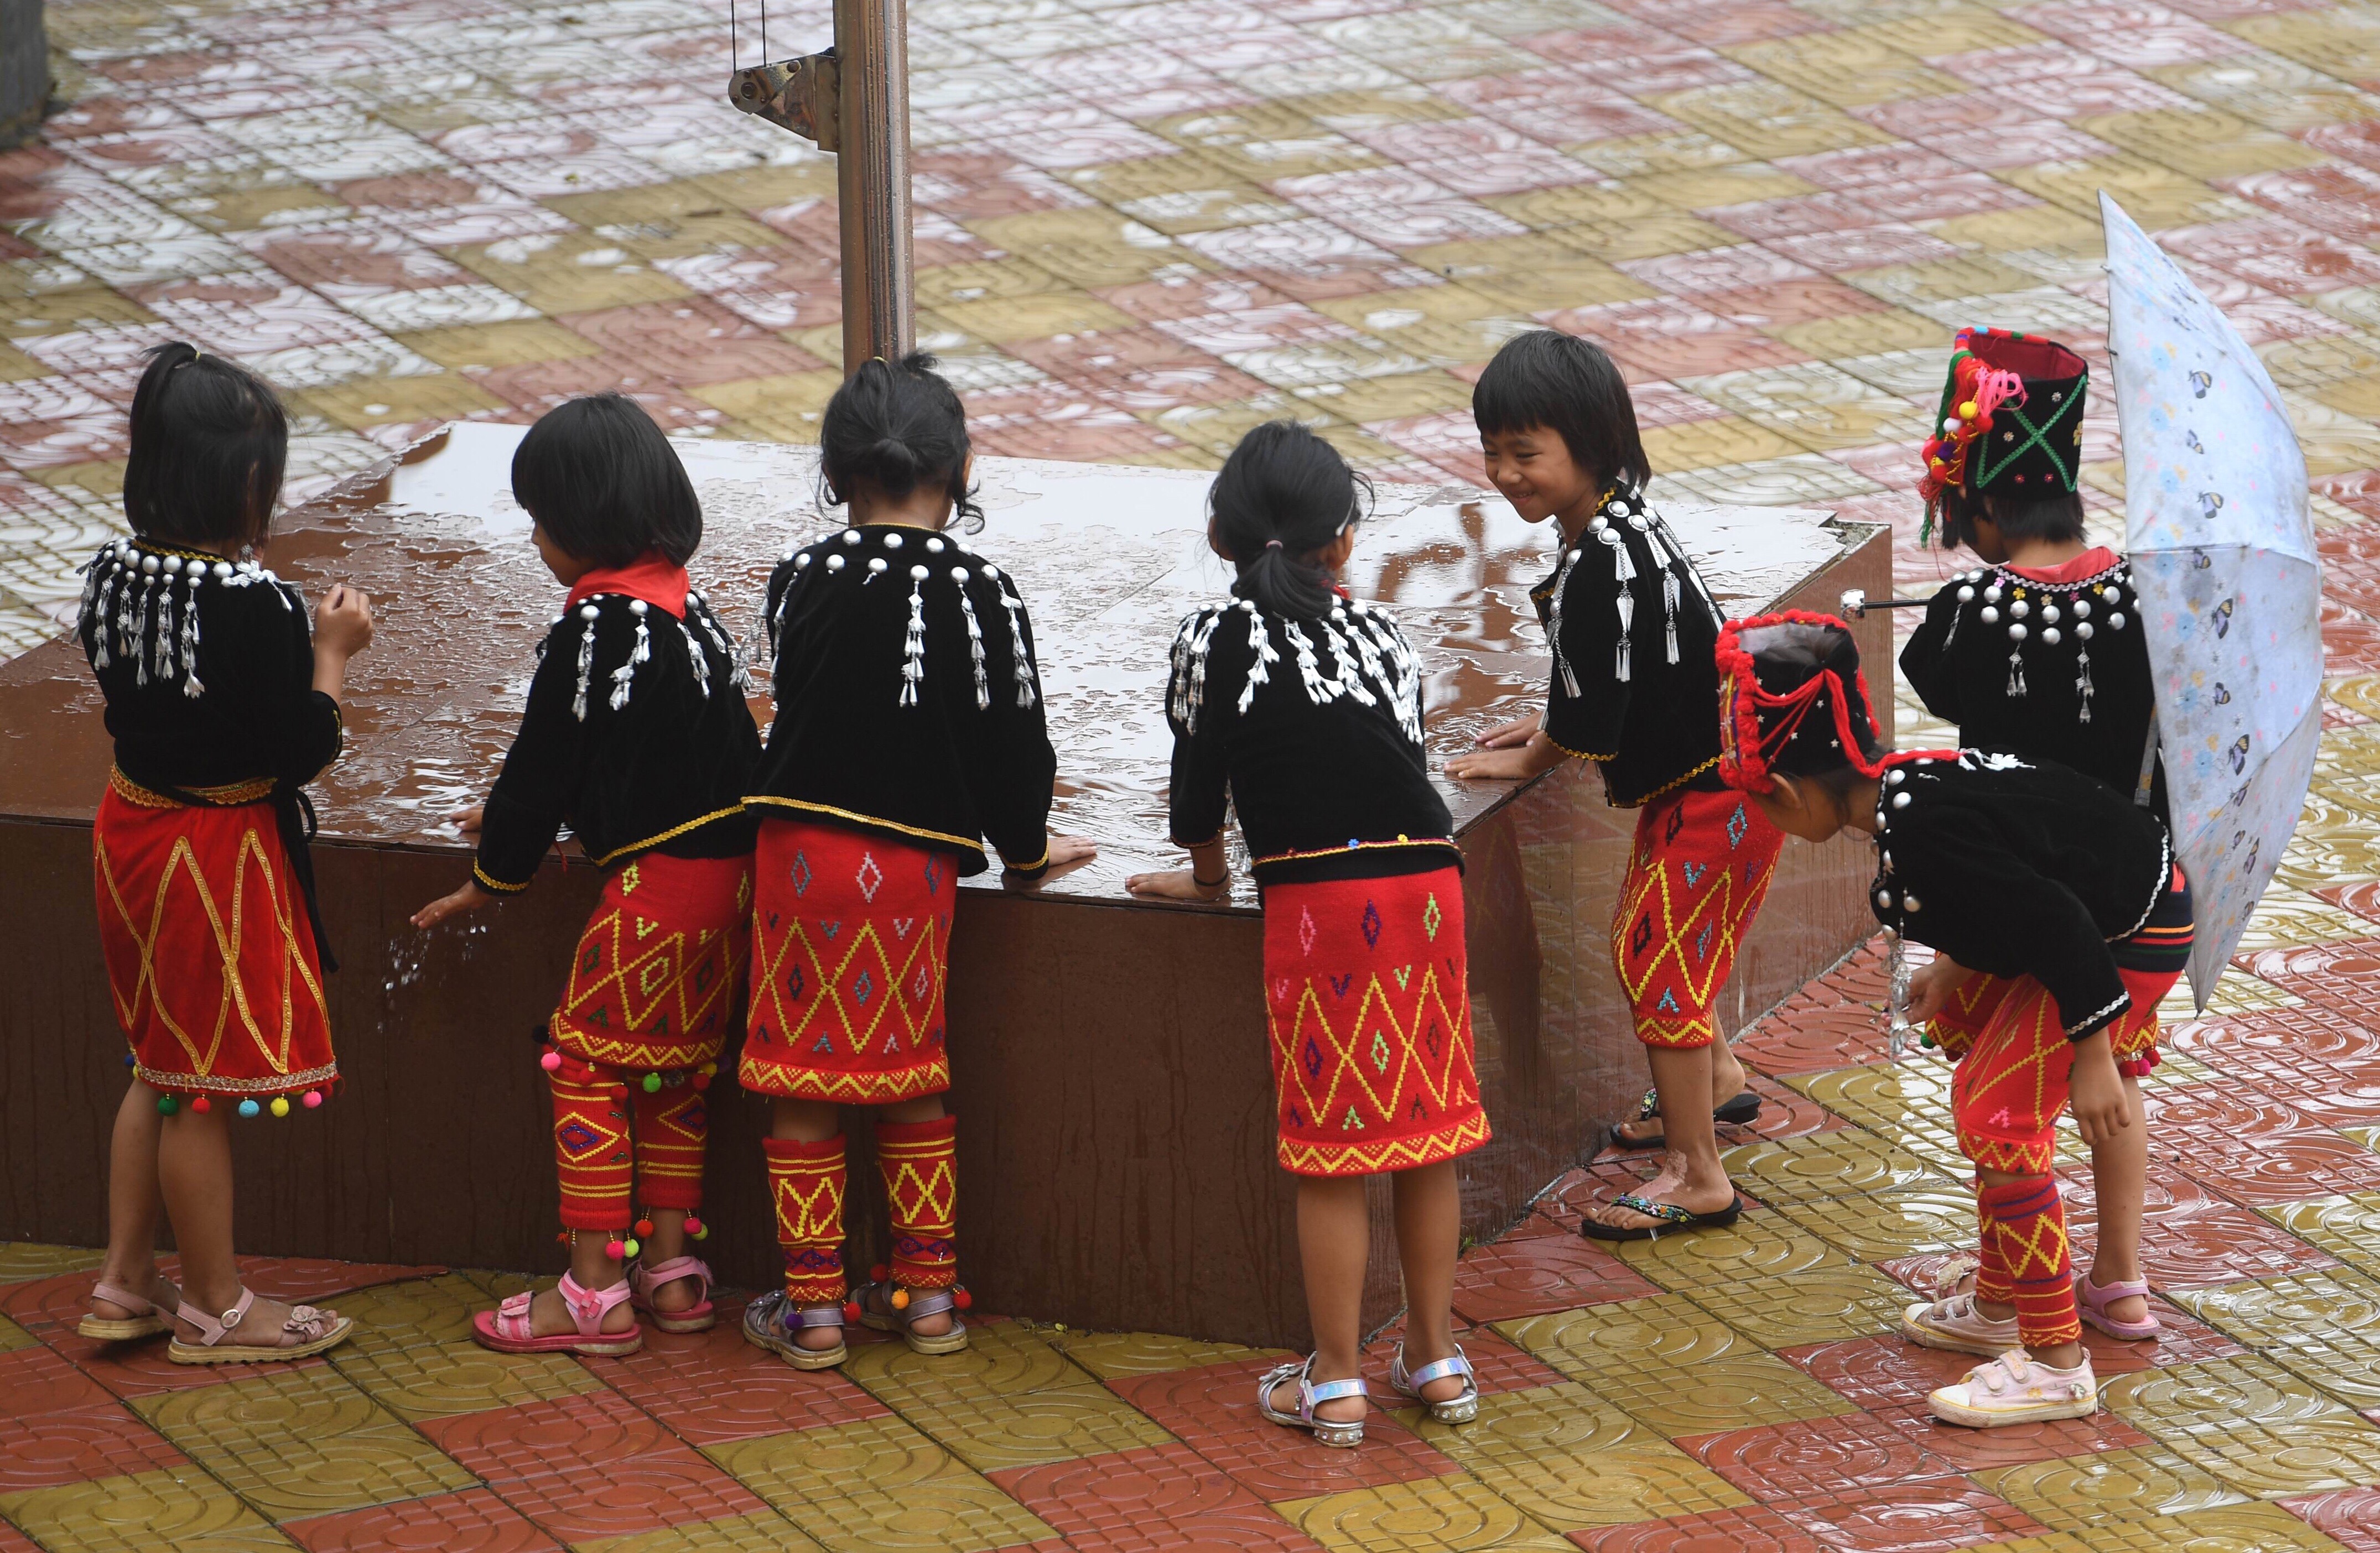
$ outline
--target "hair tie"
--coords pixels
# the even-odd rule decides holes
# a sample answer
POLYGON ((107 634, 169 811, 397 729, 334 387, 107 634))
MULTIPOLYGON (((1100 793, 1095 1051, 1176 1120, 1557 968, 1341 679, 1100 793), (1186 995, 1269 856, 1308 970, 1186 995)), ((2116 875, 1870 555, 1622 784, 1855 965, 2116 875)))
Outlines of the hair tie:
POLYGON ((1279 539, 1273 539, 1267 541, 1266 548, 1270 549, 1282 549, 1282 541, 1279 539))

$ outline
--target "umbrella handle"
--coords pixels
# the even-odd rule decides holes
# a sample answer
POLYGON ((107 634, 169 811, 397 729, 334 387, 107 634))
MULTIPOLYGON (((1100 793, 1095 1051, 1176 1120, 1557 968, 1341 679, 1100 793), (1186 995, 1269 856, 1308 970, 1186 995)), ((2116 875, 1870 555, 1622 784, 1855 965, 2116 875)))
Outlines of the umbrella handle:
POLYGON ((1864 589, 1853 588, 1843 591, 1839 601, 1840 613, 1848 620, 1859 620, 1871 609, 1925 608, 1931 600, 1892 598, 1870 601, 1864 589))

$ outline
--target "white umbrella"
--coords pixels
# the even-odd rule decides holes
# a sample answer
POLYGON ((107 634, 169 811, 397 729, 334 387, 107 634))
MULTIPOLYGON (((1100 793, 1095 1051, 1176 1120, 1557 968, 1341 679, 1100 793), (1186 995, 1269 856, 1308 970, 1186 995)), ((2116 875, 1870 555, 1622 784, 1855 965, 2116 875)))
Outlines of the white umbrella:
POLYGON ((2102 193, 2110 288, 2109 340, 2126 469, 2127 540, 2151 665, 2175 840, 2194 896, 2197 940, 2187 971, 2202 1013, 2294 830, 2308 790, 2321 728, 2320 569, 2311 524, 2305 464, 2285 406, 2264 366, 2222 315, 2111 198, 2102 193))

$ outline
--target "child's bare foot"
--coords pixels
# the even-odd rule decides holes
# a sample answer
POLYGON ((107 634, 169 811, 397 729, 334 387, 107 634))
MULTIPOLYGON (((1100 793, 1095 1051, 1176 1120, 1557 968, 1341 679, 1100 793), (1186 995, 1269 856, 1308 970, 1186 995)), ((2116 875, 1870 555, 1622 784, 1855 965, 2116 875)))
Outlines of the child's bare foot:
MULTIPOLYGON (((1745 1070, 1724 1041, 1713 1043, 1713 1075, 1711 1100, 1715 1119, 1742 1125, 1758 1115, 1759 1098, 1751 1091, 1745 1070)), ((1656 1111, 1653 1115, 1633 1117, 1615 1125, 1615 1136, 1636 1147, 1658 1147, 1666 1137, 1662 1117, 1656 1111)))
MULTIPOLYGON (((1453 1357, 1458 1350, 1450 1333, 1433 1340, 1410 1333, 1403 1341, 1403 1357, 1407 1373, 1416 1373, 1439 1361, 1453 1357)), ((1442 1376, 1419 1387, 1417 1395, 1426 1402, 1448 1402, 1463 1396, 1466 1389, 1464 1377, 1459 1374, 1442 1376)))
POLYGON ((650 1295, 650 1303, 655 1310, 667 1315, 685 1311, 698 1304, 702 1291, 700 1280, 692 1274, 653 1286, 650 1295))
MULTIPOLYGON (((103 1268, 95 1288, 139 1295, 150 1302, 155 1314, 170 1316, 181 1304, 181 1291, 152 1265, 143 1272, 123 1277, 114 1276, 103 1268)), ((104 1323, 141 1319, 153 1312, 138 1310, 96 1292, 92 1296, 91 1314, 104 1323)))
MULTIPOLYGON (((1670 1205, 1696 1217, 1721 1214, 1738 1200, 1731 1183, 1723 1181, 1716 1185, 1679 1182, 1656 1193, 1653 1184, 1630 1195, 1649 1203, 1670 1205)), ((1621 1231, 1679 1228, 1674 1220, 1643 1212, 1616 1199, 1597 1202, 1589 1206, 1585 1216, 1590 1221, 1621 1231)))

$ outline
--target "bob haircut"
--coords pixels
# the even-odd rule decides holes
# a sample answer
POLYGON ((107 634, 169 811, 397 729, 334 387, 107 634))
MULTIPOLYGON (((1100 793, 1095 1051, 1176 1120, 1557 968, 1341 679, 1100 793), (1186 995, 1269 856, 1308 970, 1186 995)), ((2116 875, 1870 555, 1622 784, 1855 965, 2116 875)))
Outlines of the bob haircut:
POLYGON ((820 439, 822 494, 828 506, 847 504, 858 485, 871 486, 893 501, 905 501, 921 486, 940 486, 968 533, 981 528, 984 515, 967 480, 971 444, 962 404, 948 382, 936 371, 936 358, 915 351, 896 363, 872 358, 835 392, 821 419, 820 439))
POLYGON ((2004 542, 2036 540, 2078 541, 2085 538, 2085 516, 2080 491, 2070 491, 2036 497, 1994 488, 1977 495, 1960 487, 1942 491, 1940 540, 1944 548, 1973 547, 1973 521, 1979 517, 1993 523, 2004 542))
POLYGON ((699 503, 679 457, 644 408, 616 392, 572 399, 544 415, 523 438, 512 461, 513 495, 564 552, 597 567, 624 567, 654 552, 674 565, 684 565, 700 545, 704 526, 699 503))
POLYGON ((267 538, 284 480, 288 436, 287 418, 273 388, 255 373, 182 341, 156 346, 135 392, 130 416, 130 443, 122 491, 124 511, 135 533, 158 541, 252 548, 267 538))
POLYGON ((1336 580, 1312 558, 1371 511, 1371 483, 1351 469, 1338 450, 1303 425, 1285 419, 1260 424, 1242 438, 1209 489, 1209 536, 1239 569, 1233 591, 1268 613, 1290 619, 1320 619, 1333 607, 1336 580))
POLYGON ((1549 330, 1535 330, 1512 337, 1494 357, 1474 387, 1473 413, 1481 435, 1520 433, 1541 427, 1560 435, 1574 463, 1597 482, 1635 490, 1647 483, 1651 475, 1626 383, 1608 355, 1590 341, 1549 330))

